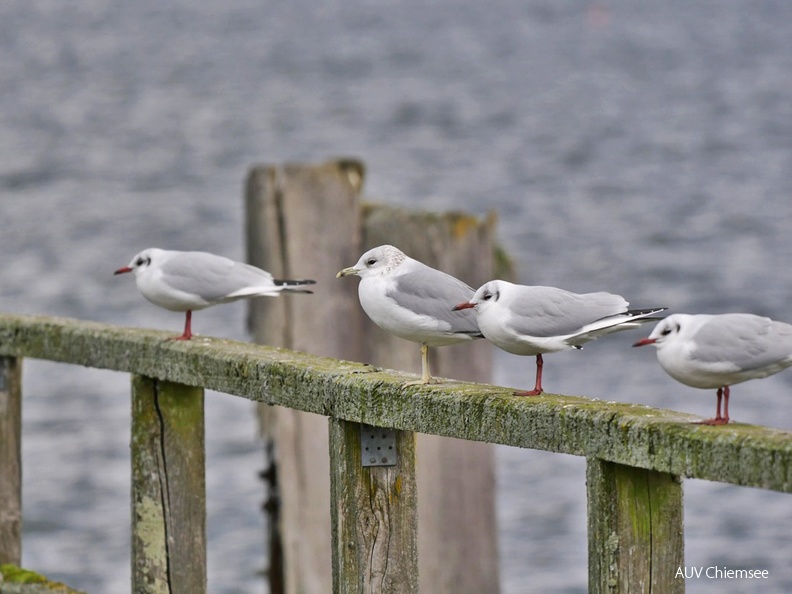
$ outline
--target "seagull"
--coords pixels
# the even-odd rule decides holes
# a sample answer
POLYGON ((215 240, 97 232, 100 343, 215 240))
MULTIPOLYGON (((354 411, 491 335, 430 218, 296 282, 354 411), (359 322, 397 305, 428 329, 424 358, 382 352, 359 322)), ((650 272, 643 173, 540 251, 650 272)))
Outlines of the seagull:
POLYGON ((449 304, 472 297, 474 290, 458 279, 409 257, 393 245, 383 245, 365 252, 356 264, 337 272, 337 278, 352 275, 360 276, 358 292, 362 308, 373 322, 381 328, 399 337, 421 345, 422 367, 421 380, 406 385, 428 384, 434 382, 429 371, 428 348, 464 342, 483 337, 473 316, 451 311, 449 304))
POLYGON ((187 312, 183 334, 173 340, 190 340, 192 336, 191 327, 192 311, 245 298, 264 296, 276 296, 281 292, 311 293, 311 291, 295 287, 316 283, 312 280, 275 280, 270 273, 253 266, 210 253, 197 251, 175 251, 149 248, 137 254, 127 266, 116 269, 115 275, 133 272, 138 290, 150 302, 167 310, 187 312))
POLYGON ((638 341, 633 346, 654 345, 657 349, 657 357, 661 366, 671 377, 688 386, 704 389, 717 389, 716 417, 696 423, 708 425, 724 425, 730 421, 728 409, 730 386, 747 380, 763 378, 777 373, 792 365, 792 325, 756 315, 744 313, 731 313, 718 315, 705 315, 675 314, 667 317, 656 326, 648 337, 638 341), (724 408, 721 416, 721 404, 723 400, 724 408))
POLYGON ((610 333, 636 328, 653 318, 647 317, 668 308, 628 309, 628 302, 621 296, 604 292, 579 294, 553 287, 520 285, 501 280, 493 280, 480 287, 472 298, 455 306, 454 310, 475 308, 480 329, 486 338, 500 348, 512 354, 536 357, 536 376, 534 389, 529 391, 515 391, 516 396, 533 396, 543 393, 542 383, 543 353, 582 348, 583 344, 610 333))

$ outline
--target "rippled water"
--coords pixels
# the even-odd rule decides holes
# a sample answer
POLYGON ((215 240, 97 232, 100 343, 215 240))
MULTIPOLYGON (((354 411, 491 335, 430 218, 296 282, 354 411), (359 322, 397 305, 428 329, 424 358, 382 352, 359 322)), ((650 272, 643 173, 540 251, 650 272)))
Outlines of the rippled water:
MULTIPOLYGON (((368 163, 367 197, 407 206, 500 213, 502 241, 515 258, 522 281, 583 291, 606 289, 624 294, 635 305, 666 305, 683 312, 751 311, 792 322, 792 233, 792 4, 785 1, 662 2, 528 0, 401 2, 212 1, 7 0, 0 5, 0 243, 0 310, 41 313, 180 330, 181 317, 152 307, 112 271, 145 246, 211 250, 242 258, 242 179, 252 163, 358 155, 368 163)), ((24 420, 24 563, 93 593, 129 592, 128 376, 27 360, 24 420)), ((500 448, 499 469, 503 593, 586 592, 584 462, 578 458, 500 448)), ((218 394, 207 395, 209 591, 224 594, 262 592, 263 541, 258 472, 263 464, 250 404, 218 394)), ((758 592, 792 592, 789 498, 783 495, 698 481, 686 481, 686 563, 770 570, 771 580, 748 588, 758 592)), ((582 351, 547 356, 544 385, 552 391, 643 403, 711 416, 715 396, 676 384, 661 371, 652 353, 626 348, 638 333, 605 338, 582 351)), ((792 428, 789 406, 792 373, 735 387, 731 413, 736 420, 792 428)), ((196 315, 197 332, 244 339, 244 305, 234 304, 196 315)), ((531 360, 498 353, 495 382, 522 388, 531 381, 531 360)), ((701 579, 688 582, 688 593, 744 592, 745 582, 701 579)))

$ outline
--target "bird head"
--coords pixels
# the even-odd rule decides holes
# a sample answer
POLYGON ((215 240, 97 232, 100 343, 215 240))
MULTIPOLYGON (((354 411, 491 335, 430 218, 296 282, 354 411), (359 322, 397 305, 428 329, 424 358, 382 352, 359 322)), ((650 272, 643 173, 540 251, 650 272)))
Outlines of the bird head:
POLYGON ((354 266, 346 268, 338 272, 336 276, 338 278, 350 275, 356 275, 362 278, 378 275, 384 275, 390 272, 408 257, 402 251, 395 247, 390 245, 383 245, 365 252, 354 266))
POLYGON ((149 248, 142 251, 133 258, 127 266, 118 269, 113 273, 116 275, 132 272, 137 275, 148 268, 152 262, 156 260, 158 256, 162 251, 156 248, 149 248))
POLYGON ((484 311, 494 303, 496 303, 500 298, 503 287, 503 281, 494 280, 482 285, 475 293, 469 302, 461 303, 457 305, 452 309, 456 311, 469 308, 474 308, 479 312, 484 311))
POLYGON ((682 316, 678 314, 674 314, 665 318, 658 323, 648 337, 641 339, 632 345, 635 347, 650 345, 660 348, 664 344, 678 336, 682 329, 682 324, 683 320, 682 316))

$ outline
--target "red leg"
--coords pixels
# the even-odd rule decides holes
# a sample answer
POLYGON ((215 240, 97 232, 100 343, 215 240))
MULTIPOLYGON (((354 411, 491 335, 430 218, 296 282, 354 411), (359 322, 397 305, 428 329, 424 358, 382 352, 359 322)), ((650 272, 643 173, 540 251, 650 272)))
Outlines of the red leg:
POLYGON ((190 340, 192 336, 191 327, 191 310, 186 311, 186 317, 184 331, 182 335, 177 337, 172 338, 172 340, 190 340))
POLYGON ((531 396, 538 395, 542 393, 542 379, 543 359, 541 353, 536 355, 536 373, 535 388, 530 391, 515 391, 514 394, 516 396, 531 396))
POLYGON ((728 410, 729 390, 729 386, 723 386, 717 390, 717 397, 716 414, 715 418, 703 420, 695 423, 696 424, 709 425, 723 425, 728 424, 729 420, 728 410), (724 410, 725 414, 721 416, 721 407, 722 399, 724 402, 724 410))

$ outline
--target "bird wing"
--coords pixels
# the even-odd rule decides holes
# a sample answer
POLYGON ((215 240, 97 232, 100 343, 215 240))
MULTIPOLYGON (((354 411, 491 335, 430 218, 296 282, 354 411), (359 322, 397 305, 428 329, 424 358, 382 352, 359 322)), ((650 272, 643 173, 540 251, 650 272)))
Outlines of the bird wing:
POLYGON ((269 273, 255 267, 220 256, 204 252, 183 252, 165 261, 161 267, 164 282, 175 289, 199 296, 209 302, 216 302, 231 298, 263 293, 271 286, 273 294, 278 292, 269 273))
POLYGON ((790 358, 792 354, 792 325, 751 314, 727 314, 714 317, 700 328, 693 337, 694 345, 690 355, 693 359, 708 363, 730 363, 736 366, 737 370, 742 371, 761 368, 790 358))
POLYGON ((627 311, 628 302, 621 296, 604 292, 579 294, 552 287, 528 286, 520 287, 509 307, 510 318, 509 323, 519 334, 540 338, 575 335, 585 330, 587 326, 597 321, 627 311))
POLYGON ((454 333, 462 333, 474 335, 480 334, 476 315, 469 311, 453 311, 454 305, 471 300, 475 291, 463 282, 445 273, 416 262, 415 266, 409 271, 394 277, 394 287, 385 294, 402 307, 415 313, 428 316, 448 325, 447 331, 454 333))

